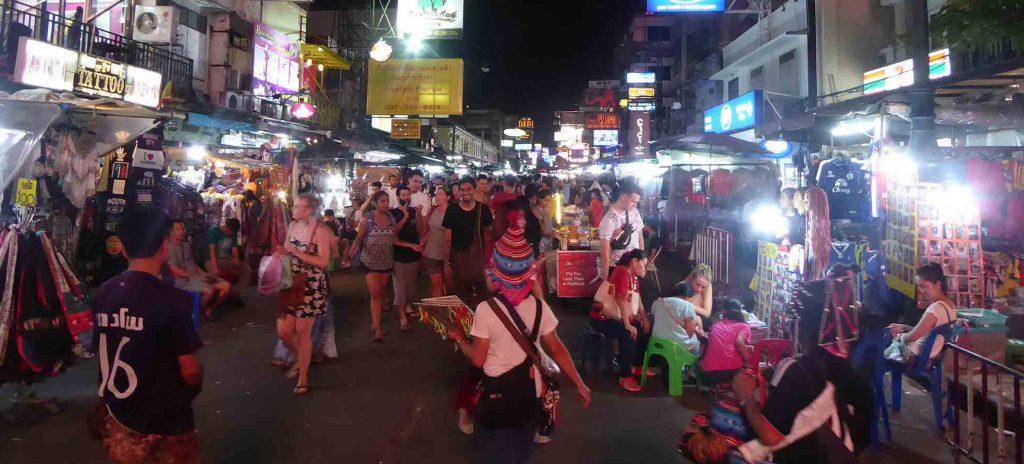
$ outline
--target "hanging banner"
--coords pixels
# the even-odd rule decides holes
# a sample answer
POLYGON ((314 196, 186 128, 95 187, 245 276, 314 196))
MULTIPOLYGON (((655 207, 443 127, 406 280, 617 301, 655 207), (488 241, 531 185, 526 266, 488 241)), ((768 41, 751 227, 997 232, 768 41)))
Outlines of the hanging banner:
POLYGON ((628 156, 634 158, 646 158, 649 154, 648 150, 650 139, 650 114, 645 111, 630 111, 629 115, 628 140, 629 152, 628 156))
POLYGON ((463 59, 429 59, 397 60, 393 59, 386 62, 369 61, 367 96, 367 113, 371 115, 463 115, 463 59))
POLYGON ((395 139, 404 139, 417 140, 421 138, 421 123, 419 119, 393 119, 391 126, 391 137, 395 139))
POLYGON ((271 95, 277 93, 293 93, 299 91, 300 69, 299 55, 300 44, 295 40, 263 23, 256 21, 254 25, 252 83, 252 90, 254 95, 271 95))
POLYGON ((397 11, 397 28, 400 34, 408 34, 414 37, 421 37, 427 39, 461 39, 464 19, 464 0, 398 0, 397 11))
POLYGON ((561 298, 590 298, 594 296, 601 282, 599 270, 599 251, 558 251, 557 256, 556 269, 557 281, 557 296, 561 298))

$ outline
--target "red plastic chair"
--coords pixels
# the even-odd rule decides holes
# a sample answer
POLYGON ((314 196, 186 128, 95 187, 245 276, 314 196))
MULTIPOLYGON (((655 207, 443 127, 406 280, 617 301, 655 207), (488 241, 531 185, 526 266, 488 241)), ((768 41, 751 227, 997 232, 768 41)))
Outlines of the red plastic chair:
POLYGON ((767 395, 767 383, 763 377, 762 370, 763 367, 775 367, 783 359, 794 354, 794 350, 792 341, 787 339, 766 339, 755 343, 748 368, 756 374, 757 382, 760 395, 760 404, 764 406, 767 395), (762 365, 762 356, 764 360, 762 365))

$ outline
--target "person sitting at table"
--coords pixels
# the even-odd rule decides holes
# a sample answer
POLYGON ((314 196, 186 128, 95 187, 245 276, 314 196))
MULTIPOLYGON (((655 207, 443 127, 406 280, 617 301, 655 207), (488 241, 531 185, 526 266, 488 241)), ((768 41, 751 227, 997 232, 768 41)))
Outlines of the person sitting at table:
MULTIPOLYGON (((956 319, 957 315, 955 307, 952 301, 947 295, 947 280, 943 270, 938 263, 930 262, 918 268, 915 273, 915 281, 920 292, 930 304, 914 327, 903 324, 893 323, 888 327, 893 337, 909 345, 910 351, 915 355, 919 355, 921 346, 928 335, 933 329, 950 323, 956 319)), ((945 340, 942 335, 938 334, 928 359, 936 357, 941 351, 945 340)))
POLYGON ((641 388, 635 376, 639 374, 644 353, 652 326, 640 299, 638 280, 646 275, 647 258, 642 249, 634 249, 622 255, 612 272, 611 277, 603 282, 597 291, 591 316, 593 328, 607 337, 618 340, 620 372, 619 384, 625 390, 631 392, 639 392, 641 388))
POLYGON ((713 293, 711 281, 712 271, 711 267, 706 264, 697 264, 683 282, 678 284, 680 295, 685 300, 693 305, 695 311, 700 318, 705 327, 711 326, 708 322, 712 314, 713 304, 713 293))
POLYGON ((707 346, 699 365, 702 375, 702 379, 705 385, 712 385, 731 381, 734 375, 746 365, 746 361, 750 356, 747 346, 751 339, 751 331, 743 316, 743 305, 738 299, 729 299, 723 305, 723 319, 713 325, 708 336, 707 346))
POLYGON ((652 331, 652 337, 662 338, 676 343, 695 356, 699 356, 701 348, 701 339, 707 339, 701 320, 696 313, 694 305, 685 299, 685 295, 690 291, 689 286, 684 282, 680 282, 667 292, 667 296, 657 299, 652 305, 652 314, 654 319, 652 331))

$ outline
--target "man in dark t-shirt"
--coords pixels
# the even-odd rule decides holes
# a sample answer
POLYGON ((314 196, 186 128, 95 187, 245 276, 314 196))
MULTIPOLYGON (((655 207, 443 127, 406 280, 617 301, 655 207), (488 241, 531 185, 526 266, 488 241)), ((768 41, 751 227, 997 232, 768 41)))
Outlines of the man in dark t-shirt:
POLYGON ((460 181, 458 193, 459 201, 454 205, 447 208, 442 224, 451 236, 451 251, 450 260, 452 271, 453 289, 460 298, 472 308, 487 297, 487 290, 484 275, 484 268, 487 263, 484 251, 487 246, 484 239, 489 236, 493 219, 490 207, 474 199, 475 184, 472 178, 465 178, 460 181))
POLYGON ((94 299, 95 336, 94 349, 99 359, 98 394, 108 410, 104 431, 104 442, 111 460, 120 463, 149 462, 198 462, 198 443, 191 404, 202 386, 202 367, 195 353, 202 345, 191 320, 192 300, 186 293, 161 280, 160 273, 168 259, 170 222, 166 215, 156 210, 142 209, 126 217, 118 230, 130 261, 128 269, 102 286, 94 299))

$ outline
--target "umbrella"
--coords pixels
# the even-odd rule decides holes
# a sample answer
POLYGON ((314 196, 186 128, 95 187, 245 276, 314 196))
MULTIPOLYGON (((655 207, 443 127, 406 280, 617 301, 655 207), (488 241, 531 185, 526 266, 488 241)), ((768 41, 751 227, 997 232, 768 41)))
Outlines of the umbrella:
POLYGON ((663 145, 663 149, 724 154, 734 154, 738 153, 749 154, 771 154, 771 152, 754 143, 727 135, 714 133, 705 133, 696 135, 687 135, 665 137, 658 141, 658 145, 663 145))

